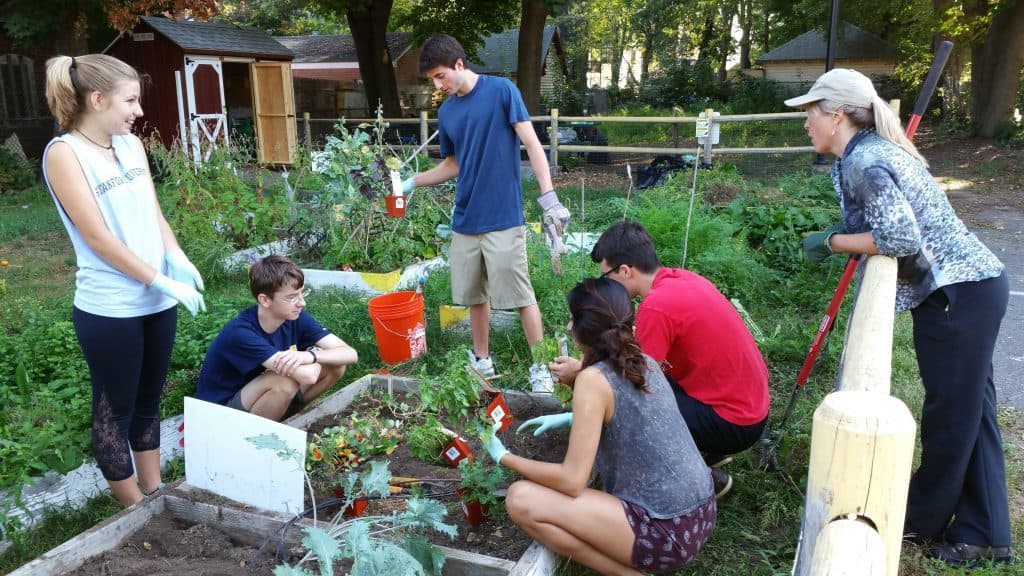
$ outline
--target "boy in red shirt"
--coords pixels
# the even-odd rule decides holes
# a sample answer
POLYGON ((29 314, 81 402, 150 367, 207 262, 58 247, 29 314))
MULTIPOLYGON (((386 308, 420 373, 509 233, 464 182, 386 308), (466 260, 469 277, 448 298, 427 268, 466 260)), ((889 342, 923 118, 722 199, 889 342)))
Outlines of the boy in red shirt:
MULTIPOLYGON (((731 488, 732 479, 717 467, 730 461, 729 455, 745 450, 758 441, 766 424, 770 401, 767 368, 754 339, 737 311, 710 281, 690 271, 663 267, 657 257, 651 236, 638 222, 623 221, 613 225, 602 234, 591 253, 592 260, 600 265, 603 276, 620 282, 634 298, 641 297, 634 330, 643 352, 658 362, 671 382, 678 406, 698 447, 711 467, 717 493, 721 496, 731 488)), ((548 368, 561 382, 572 383, 579 370, 580 361, 560 356, 548 368)))

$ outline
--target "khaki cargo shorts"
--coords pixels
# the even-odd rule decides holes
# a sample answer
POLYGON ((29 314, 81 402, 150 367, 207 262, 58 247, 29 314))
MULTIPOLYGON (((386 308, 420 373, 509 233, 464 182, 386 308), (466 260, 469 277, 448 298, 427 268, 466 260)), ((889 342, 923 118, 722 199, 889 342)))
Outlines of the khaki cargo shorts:
POLYGON ((449 258, 451 273, 452 297, 455 304, 469 306, 490 302, 491 307, 497 309, 516 309, 537 303, 529 277, 524 225, 503 230, 474 235, 453 234, 449 258))

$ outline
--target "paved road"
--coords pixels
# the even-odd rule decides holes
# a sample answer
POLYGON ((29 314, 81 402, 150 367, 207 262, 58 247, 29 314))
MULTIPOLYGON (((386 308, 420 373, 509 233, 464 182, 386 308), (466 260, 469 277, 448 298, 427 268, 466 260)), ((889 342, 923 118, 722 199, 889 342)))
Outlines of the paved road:
POLYGON ((987 224, 983 226, 974 226, 973 230, 1005 264, 1011 291, 1007 312, 1002 323, 994 360, 995 377, 999 404, 1024 410, 1024 214, 1011 209, 989 208, 978 214, 976 219, 987 224))

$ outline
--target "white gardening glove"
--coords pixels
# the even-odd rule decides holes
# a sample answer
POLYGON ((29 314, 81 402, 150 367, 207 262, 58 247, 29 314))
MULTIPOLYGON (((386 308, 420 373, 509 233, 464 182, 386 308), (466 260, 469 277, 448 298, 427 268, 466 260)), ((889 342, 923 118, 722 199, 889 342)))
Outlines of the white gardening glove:
POLYGON ((564 233, 570 217, 570 212, 560 202, 554 190, 550 190, 542 194, 538 197, 537 201, 543 210, 543 219, 545 227, 551 227, 556 236, 561 237, 564 233))
POLYGON ((150 287, 167 296, 175 300, 183 306, 194 316, 200 311, 206 312, 205 302, 202 295, 193 287, 189 285, 170 278, 162 274, 158 273, 150 284, 150 287))
POLYGON ((401 182, 402 184, 401 189, 403 194, 407 195, 416 188, 416 184, 413 176, 401 182))
POLYGON ((204 291, 204 284, 201 276, 199 272, 196 268, 189 260, 183 251, 179 250, 176 250, 165 253, 165 260, 170 278, 177 281, 193 287, 200 291, 204 291))

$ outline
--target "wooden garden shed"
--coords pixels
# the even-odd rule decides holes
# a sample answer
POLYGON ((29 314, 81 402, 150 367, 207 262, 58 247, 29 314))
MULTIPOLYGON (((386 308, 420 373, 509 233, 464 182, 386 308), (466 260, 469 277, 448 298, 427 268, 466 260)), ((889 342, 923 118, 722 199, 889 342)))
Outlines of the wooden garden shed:
MULTIPOLYGON (((790 86, 795 90, 801 90, 826 71, 827 36, 823 30, 815 29, 805 33, 757 58, 756 63, 764 69, 764 77, 790 86)), ((884 76, 893 74, 897 58, 896 47, 852 24, 843 22, 837 32, 836 67, 855 69, 869 76, 884 76)))
POLYGON ((259 163, 292 164, 296 147, 296 124, 291 72, 292 52, 264 32, 223 22, 178 21, 160 17, 142 16, 134 29, 111 43, 103 52, 128 62, 151 79, 143 89, 144 116, 142 130, 145 135, 157 133, 166 146, 180 140, 196 161, 208 158, 211 146, 245 136, 253 136, 259 163))

